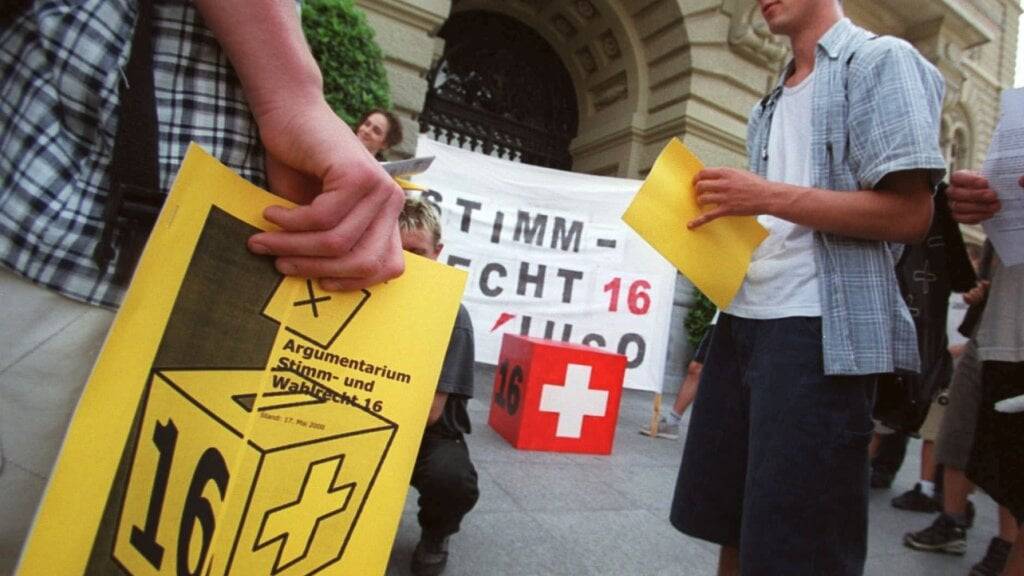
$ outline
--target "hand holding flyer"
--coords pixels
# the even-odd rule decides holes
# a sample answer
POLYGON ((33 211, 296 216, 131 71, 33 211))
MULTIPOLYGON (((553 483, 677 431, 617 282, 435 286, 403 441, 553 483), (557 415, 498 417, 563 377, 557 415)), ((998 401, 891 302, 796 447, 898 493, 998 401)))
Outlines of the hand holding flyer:
POLYGON ((999 198, 1002 209, 982 224, 1004 265, 1011 266, 1024 263, 1024 190, 1019 183, 1024 171, 1024 88, 1005 90, 1002 100, 1001 115, 991 142, 982 172, 999 198))
POLYGON ((407 254, 406 273, 401 278, 357 292, 324 292, 311 280, 279 276, 269 257, 254 256, 245 249, 245 238, 269 225, 261 217, 264 207, 282 200, 249 184, 193 145, 161 214, 133 282, 84 393, 22 561, 21 574, 129 573, 276 574, 383 574, 464 285, 465 273, 407 254))
POLYGON ((739 289, 747 272, 753 252, 767 236, 767 231, 752 217, 724 217, 708 223, 696 229, 687 229, 686 224, 699 216, 702 211, 696 199, 692 182, 694 177, 704 166, 678 139, 673 139, 659 155, 646 181, 622 218, 721 309, 727 307, 739 289))

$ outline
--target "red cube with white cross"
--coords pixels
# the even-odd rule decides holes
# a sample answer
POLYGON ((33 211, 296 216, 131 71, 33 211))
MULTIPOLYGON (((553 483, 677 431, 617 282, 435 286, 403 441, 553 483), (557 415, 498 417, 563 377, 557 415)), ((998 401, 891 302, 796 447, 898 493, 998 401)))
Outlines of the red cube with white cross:
POLYGON ((613 444, 627 360, 625 356, 595 348, 509 334, 504 334, 495 377, 488 424, 517 449, 598 454, 610 454, 613 444))

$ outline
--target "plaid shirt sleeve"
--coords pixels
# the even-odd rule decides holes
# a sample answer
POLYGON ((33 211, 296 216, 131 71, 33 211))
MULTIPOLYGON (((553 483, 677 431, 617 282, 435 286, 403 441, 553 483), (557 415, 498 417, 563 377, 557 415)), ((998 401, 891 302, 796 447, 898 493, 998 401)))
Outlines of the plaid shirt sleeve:
MULTIPOLYGON (((29 280, 80 301, 115 308, 123 296, 123 288, 112 282, 113 269, 99 269, 91 257, 102 226, 103 209, 110 185, 109 171, 120 106, 119 85, 130 50, 137 0, 38 0, 0 35, 0 263, 29 280)), ((159 128, 159 160, 162 189, 168 189, 190 141, 197 141, 220 160, 255 183, 264 186, 263 151, 237 79, 217 43, 188 0, 154 0, 154 82, 159 128)))
POLYGON ((862 189, 873 189, 886 174, 904 170, 927 169, 933 186, 944 176, 944 160, 938 153, 938 135, 944 86, 940 74, 905 41, 891 37, 880 37, 866 43, 849 64, 849 150, 851 167, 862 189))

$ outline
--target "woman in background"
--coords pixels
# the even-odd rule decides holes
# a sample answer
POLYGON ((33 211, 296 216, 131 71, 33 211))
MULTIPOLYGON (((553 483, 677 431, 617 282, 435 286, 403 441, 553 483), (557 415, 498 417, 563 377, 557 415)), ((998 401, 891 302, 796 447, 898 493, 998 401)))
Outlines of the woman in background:
POLYGON ((401 142, 403 138, 402 127, 397 117, 391 112, 379 108, 375 108, 365 112, 353 129, 357 137, 374 157, 382 161, 384 151, 401 142))

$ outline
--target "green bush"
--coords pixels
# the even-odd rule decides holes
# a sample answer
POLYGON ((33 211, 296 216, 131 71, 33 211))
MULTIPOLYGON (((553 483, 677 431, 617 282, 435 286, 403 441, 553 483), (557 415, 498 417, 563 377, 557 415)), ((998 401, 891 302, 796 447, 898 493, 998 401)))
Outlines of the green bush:
POLYGON ((304 31, 311 50, 322 71, 326 98, 332 109, 348 123, 353 124, 367 110, 377 107, 386 109, 390 107, 390 93, 383 62, 383 53, 374 40, 374 32, 367 23, 365 16, 350 0, 305 0, 302 11, 302 22, 304 31))
POLYGON ((695 347, 699 344, 709 328, 712 320, 716 311, 715 305, 701 292, 698 289, 694 288, 695 301, 688 313, 684 323, 687 333, 687 340, 695 347))

